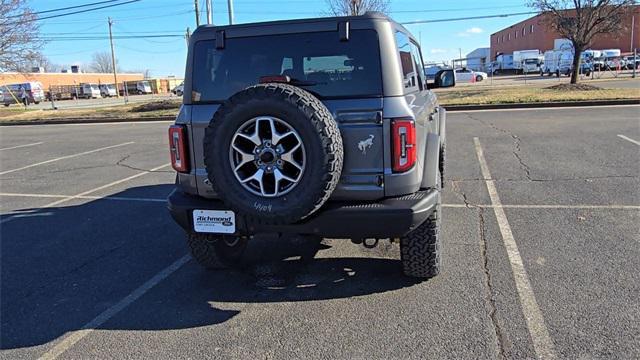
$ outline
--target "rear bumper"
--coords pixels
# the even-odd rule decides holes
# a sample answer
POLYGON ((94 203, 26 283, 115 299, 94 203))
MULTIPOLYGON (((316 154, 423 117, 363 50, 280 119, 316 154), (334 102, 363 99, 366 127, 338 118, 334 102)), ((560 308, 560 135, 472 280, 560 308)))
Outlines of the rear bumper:
MULTIPOLYGON (((236 215, 236 229, 238 235, 248 235, 258 233, 284 233, 311 234, 325 237, 344 238, 393 238, 403 236, 424 222, 432 213, 435 209, 440 197, 439 192, 434 190, 425 190, 409 195, 392 198, 388 198, 375 202, 328 202, 317 212, 308 218, 294 224, 284 225, 266 225, 249 222, 246 218, 236 215)), ((229 210, 222 201, 203 198, 186 194, 176 189, 168 196, 168 208, 175 221, 188 232, 193 232, 192 213, 194 209, 209 210, 229 210)))

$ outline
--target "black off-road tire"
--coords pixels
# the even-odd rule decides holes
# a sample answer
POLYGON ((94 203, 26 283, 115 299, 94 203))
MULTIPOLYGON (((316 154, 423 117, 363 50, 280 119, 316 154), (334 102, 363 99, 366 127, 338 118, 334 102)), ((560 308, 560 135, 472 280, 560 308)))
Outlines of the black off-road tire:
POLYGON ((205 132, 204 145, 204 161, 208 177, 217 193, 227 206, 251 222, 271 224, 285 224, 297 222, 317 211, 328 199, 338 184, 343 167, 343 149, 342 138, 336 122, 324 104, 309 92, 289 84, 267 83, 250 87, 235 94, 222 104, 214 116, 205 132), (297 185, 286 194, 276 197, 265 197, 253 194, 244 188, 236 178, 229 160, 229 149, 233 135, 241 125, 252 118, 266 115, 280 118, 296 130, 302 140, 306 155, 306 168, 297 185))
POLYGON ((428 279, 440 274, 442 265, 441 262, 441 198, 438 194, 438 202, 434 211, 427 219, 427 220, 411 232, 400 239, 401 260, 404 274, 411 277, 428 279))
POLYGON ((187 242, 190 248, 192 256, 200 265, 208 269, 223 269, 236 266, 240 264, 242 257, 247 245, 247 240, 245 237, 233 238, 238 241, 234 246, 230 246, 224 240, 223 236, 219 235, 191 233, 187 235, 187 242))

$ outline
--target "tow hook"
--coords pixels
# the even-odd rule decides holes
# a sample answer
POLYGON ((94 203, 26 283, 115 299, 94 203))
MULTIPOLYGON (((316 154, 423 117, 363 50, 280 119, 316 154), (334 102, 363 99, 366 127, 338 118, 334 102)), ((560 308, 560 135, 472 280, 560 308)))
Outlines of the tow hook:
POLYGON ((363 243, 362 243, 365 248, 371 249, 375 248, 378 244, 378 239, 376 238, 366 238, 368 239, 363 239, 363 243))

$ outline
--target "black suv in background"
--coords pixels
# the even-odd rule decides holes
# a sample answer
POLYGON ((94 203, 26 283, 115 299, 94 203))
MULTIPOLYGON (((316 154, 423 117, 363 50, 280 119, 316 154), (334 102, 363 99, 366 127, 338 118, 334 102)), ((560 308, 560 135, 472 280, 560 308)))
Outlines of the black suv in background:
POLYGON ((440 272, 441 223, 440 196, 445 163, 446 115, 430 88, 454 86, 453 70, 438 71, 432 84, 426 82, 419 45, 407 29, 382 14, 368 13, 362 16, 307 19, 223 26, 200 26, 191 36, 184 85, 183 105, 169 133, 172 164, 177 173, 175 192, 170 195, 168 207, 175 220, 185 229, 193 257, 207 268, 220 268, 237 264, 254 235, 265 233, 352 239, 356 243, 376 244, 378 239, 399 240, 404 272, 410 276, 428 278, 440 272))

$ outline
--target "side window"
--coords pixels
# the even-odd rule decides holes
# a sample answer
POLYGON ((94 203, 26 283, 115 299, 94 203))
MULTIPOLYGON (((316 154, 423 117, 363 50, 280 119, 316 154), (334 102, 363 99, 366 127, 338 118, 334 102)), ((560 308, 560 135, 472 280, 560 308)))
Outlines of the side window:
POLYGON ((397 30, 396 35, 396 43, 399 53, 401 63, 404 88, 408 90, 405 92, 411 92, 417 90, 418 80, 416 71, 414 67, 414 63, 411 51, 410 41, 407 35, 397 30))
POLYGON ((420 52, 419 46, 412 41, 410 45, 413 58, 414 66, 417 70, 417 74, 418 86, 420 90, 424 90, 423 89, 425 82, 424 66, 422 60, 420 52))
POLYGON ((292 72, 293 68, 293 59, 289 57, 284 57, 282 61, 281 70, 280 74, 286 75, 284 71, 291 70, 292 72))

